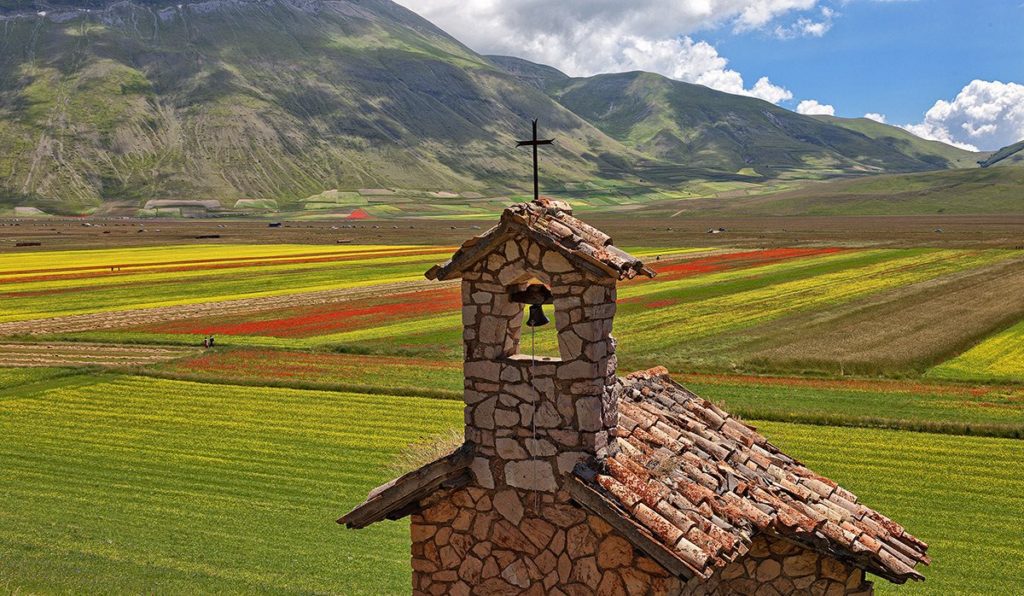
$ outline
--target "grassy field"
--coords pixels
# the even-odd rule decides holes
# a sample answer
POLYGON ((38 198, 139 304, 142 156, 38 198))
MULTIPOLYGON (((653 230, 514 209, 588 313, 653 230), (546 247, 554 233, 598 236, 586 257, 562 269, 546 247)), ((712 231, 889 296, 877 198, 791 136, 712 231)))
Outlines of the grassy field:
POLYGON ((1013 167, 969 168, 919 173, 885 175, 837 180, 805 185, 780 192, 762 187, 749 196, 734 197, 727 201, 709 199, 656 203, 648 207, 651 212, 658 211, 688 216, 713 213, 723 216, 765 216, 820 215, 824 216, 865 215, 889 216, 919 214, 940 214, 1021 213, 1019 188, 1024 180, 1024 169, 1013 167))
POLYGON ((7 591, 101 593, 270 592, 399 593, 408 587, 407 531, 403 524, 386 524, 369 533, 344 532, 333 520, 385 478, 388 459, 408 443, 460 421, 461 404, 414 398, 207 385, 136 377, 93 377, 91 384, 0 398, 0 432, 6 437, 0 446, 0 560, 0 589, 7 591))
MULTIPOLYGON (((969 385, 950 383, 886 380, 865 381, 719 374, 677 374, 677 379, 699 394, 722 404, 730 411, 745 418, 831 425, 892 428, 962 434, 1024 438, 1024 387, 1016 385, 969 385)), ((141 373, 160 378, 193 380, 202 382, 424 396, 453 400, 462 400, 462 370, 460 362, 409 357, 301 352, 260 348, 237 348, 217 351, 147 367, 141 373)))
MULTIPOLYGON (((229 386, 111 375, 91 377, 88 384, 73 383, 0 399, 0 457, 4 472, 0 477, 0 556, 4 561, 0 586, 11 592, 315 592, 380 594, 406 591, 409 580, 406 523, 385 523, 357 533, 339 528, 333 520, 385 478, 388 460, 406 444, 461 423, 461 403, 422 398, 229 386)), ((1024 506, 1024 481, 1012 470, 1024 453, 1021 441, 858 429, 827 428, 781 423, 758 423, 762 431, 797 457, 858 493, 865 502, 895 517, 930 544, 935 562, 925 583, 898 589, 902 593, 1010 593, 1024 578, 1015 519, 1024 506)))
POLYGON ((1020 557, 1021 533, 1018 523, 1024 504, 1015 462, 1024 456, 1024 443, 1018 440, 944 436, 899 431, 829 428, 765 422, 756 424, 763 434, 816 471, 836 480, 860 497, 861 501, 890 515, 927 543, 934 563, 924 570, 926 582, 899 586, 876 580, 877 592, 899 594, 1015 594, 1024 580, 1024 558, 1020 557))
MULTIPOLYGON (((0 255, 0 368, 0 394, 0 592, 241 592, 370 594, 404 592, 409 584, 407 524, 390 522, 359 533, 338 528, 333 521, 389 475, 388 466, 405 446, 462 424, 459 287, 423 280, 422 271, 447 257, 452 249, 434 246, 360 245, 247 245, 181 246, 0 255), (218 347, 201 352, 195 345, 211 333, 218 347)), ((841 483, 933 545, 927 583, 900 588, 901 593, 1009 593, 1024 581, 1024 550, 1015 521, 1024 511, 1024 481, 1013 471, 1024 450, 1024 307, 1024 256, 1019 250, 969 247, 888 248, 815 244, 811 246, 690 248, 630 247, 658 270, 658 278, 621 283, 615 331, 622 372, 664 363, 689 388, 755 424, 793 455, 841 483)), ((553 325, 538 334, 538 353, 554 352, 553 325)))

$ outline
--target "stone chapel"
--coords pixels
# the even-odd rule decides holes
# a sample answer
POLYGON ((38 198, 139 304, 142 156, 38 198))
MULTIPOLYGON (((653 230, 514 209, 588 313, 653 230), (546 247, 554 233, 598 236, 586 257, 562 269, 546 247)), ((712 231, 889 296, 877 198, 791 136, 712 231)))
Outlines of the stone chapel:
POLYGON ((617 281, 655 272, 615 246, 607 235, 574 217, 568 204, 544 198, 506 208, 497 226, 465 242, 449 261, 427 271, 428 279, 462 279, 466 442, 453 453, 371 491, 366 501, 338 520, 350 528, 361 528, 385 519, 411 518, 412 591, 416 594, 547 594, 566 595, 717 594, 772 595, 781 594, 862 595, 874 592, 865 572, 896 583, 924 579, 915 567, 930 563, 926 545, 888 517, 859 503, 856 496, 783 453, 752 428, 678 384, 660 367, 618 378, 613 333, 617 281), (524 310, 539 303, 553 306, 559 357, 535 360, 523 347, 524 310))

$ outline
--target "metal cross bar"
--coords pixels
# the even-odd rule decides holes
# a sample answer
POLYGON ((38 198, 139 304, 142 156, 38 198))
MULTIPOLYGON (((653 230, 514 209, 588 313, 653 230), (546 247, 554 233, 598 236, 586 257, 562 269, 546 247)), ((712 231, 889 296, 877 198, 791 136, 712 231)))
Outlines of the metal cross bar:
POLYGON ((538 166, 538 155, 537 146, 542 145, 553 144, 553 139, 542 140, 538 139, 537 132, 537 119, 532 120, 532 139, 517 142, 517 147, 526 146, 532 146, 533 168, 534 201, 539 199, 538 166))

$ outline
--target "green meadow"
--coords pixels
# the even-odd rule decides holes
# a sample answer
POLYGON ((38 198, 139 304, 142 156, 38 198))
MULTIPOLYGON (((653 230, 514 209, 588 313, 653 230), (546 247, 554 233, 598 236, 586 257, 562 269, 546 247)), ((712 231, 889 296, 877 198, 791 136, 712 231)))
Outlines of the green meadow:
MULTIPOLYGON (((460 402, 412 397, 218 385, 132 376, 100 375, 85 383, 68 383, 0 397, 0 496, 0 590, 16 593, 317 593, 378 594, 407 592, 409 584, 407 523, 390 521, 358 532, 344 529, 333 521, 389 476, 386 465, 404 446, 461 424, 460 402)), ((1024 480, 1015 472, 1024 444, 1016 440, 752 421, 765 435, 818 471, 838 481, 930 543, 935 565, 925 570, 926 582, 892 590, 909 594, 1012 593, 1024 577, 1019 527, 1015 524, 1024 508, 1024 480)))

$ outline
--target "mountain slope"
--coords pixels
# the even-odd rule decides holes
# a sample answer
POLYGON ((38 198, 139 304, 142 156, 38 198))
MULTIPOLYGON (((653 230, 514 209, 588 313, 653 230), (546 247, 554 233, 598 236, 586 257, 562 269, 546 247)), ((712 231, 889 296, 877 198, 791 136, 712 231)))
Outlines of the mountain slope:
POLYGON ((1024 167, 996 167, 984 169, 975 167, 960 169, 851 178, 811 183, 797 189, 780 192, 736 196, 726 201, 718 198, 670 201, 645 207, 642 213, 648 216, 787 216, 791 215, 848 216, 870 216, 961 214, 1022 214, 1021 189, 1024 185, 1024 167))
POLYGON ((926 163, 934 163, 937 168, 967 168, 976 167, 979 161, 985 154, 964 150, 941 142, 923 139, 901 128, 865 118, 843 118, 825 115, 811 116, 820 121, 842 127, 862 134, 874 140, 887 144, 894 149, 906 155, 914 157, 926 163))
MULTIPOLYGON (((635 154, 534 89, 526 86, 410 11, 388 1, 212 0, 188 4, 118 3, 92 11, 67 6, 39 16, 34 11, 3 15, 0 30, 0 200, 40 206, 52 212, 81 211, 110 198, 135 202, 155 198, 273 198, 286 201, 332 189, 389 186, 436 189, 523 186, 529 167, 525 154, 514 150, 515 135, 527 134, 529 118, 540 117, 545 134, 557 136, 560 142, 545 154, 545 174, 569 180, 621 176, 635 154)), ((20 8, 7 0, 6 9, 20 8)))
POLYGON ((950 166, 952 157, 899 143, 793 113, 756 99, 731 95, 643 72, 573 79, 553 68, 514 58, 480 56, 419 16, 387 0, 207 0, 179 3, 174 0, 0 0, 0 210, 11 205, 39 207, 50 213, 88 212, 106 201, 138 207, 150 199, 216 199, 230 206, 237 199, 276 199, 281 206, 330 189, 392 188, 489 192, 492 196, 529 190, 529 157, 513 145, 529 131, 529 119, 540 118, 542 134, 557 140, 545 150, 542 171, 547 183, 606 190, 609 184, 642 192, 697 180, 755 183, 771 178, 818 178, 844 174, 926 170, 950 166))
POLYGON ((990 155, 987 159, 978 162, 981 167, 986 168, 997 164, 1002 165, 1017 165, 1024 164, 1024 140, 1020 142, 1001 148, 990 155))
POLYGON ((921 153, 916 145, 908 149, 887 140, 880 142, 866 134, 786 110, 761 100, 722 93, 702 86, 675 81, 653 73, 632 72, 550 82, 545 88, 552 97, 611 136, 639 150, 666 160, 698 166, 735 171, 750 167, 766 177, 796 170, 835 173, 921 171, 955 166, 954 161, 944 155, 948 150, 921 153))
POLYGON ((553 67, 532 62, 518 57, 494 55, 486 55, 485 58, 493 64, 523 81, 543 90, 552 84, 568 81, 570 77, 561 71, 553 67))

